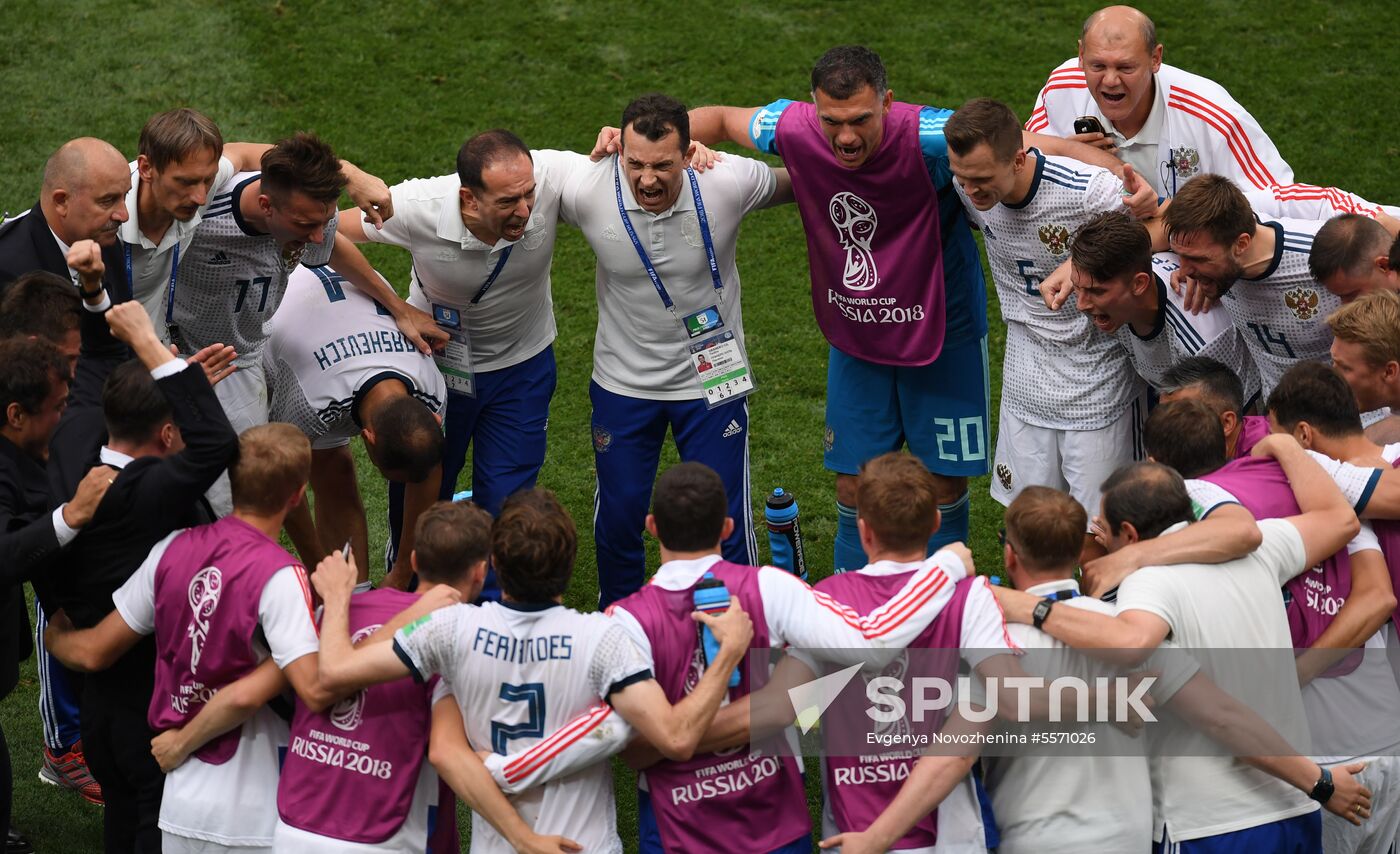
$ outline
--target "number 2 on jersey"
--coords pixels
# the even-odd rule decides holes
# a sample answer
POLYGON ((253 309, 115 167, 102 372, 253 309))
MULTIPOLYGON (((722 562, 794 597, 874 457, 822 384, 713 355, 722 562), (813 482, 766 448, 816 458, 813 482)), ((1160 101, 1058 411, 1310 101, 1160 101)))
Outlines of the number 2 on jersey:
POLYGON ((507 703, 526 702, 528 718, 524 723, 506 724, 493 720, 491 726, 492 749, 495 753, 503 755, 509 753, 508 742, 513 739, 522 738, 538 738, 543 736, 546 708, 544 684, 536 682, 520 684, 502 683, 498 697, 507 703))
POLYGON ((265 311, 269 289, 272 279, 267 276, 261 276, 251 279, 240 279, 235 282, 239 289, 234 309, 234 313, 241 312, 245 304, 250 286, 260 286, 261 290, 257 311, 261 312, 265 311))

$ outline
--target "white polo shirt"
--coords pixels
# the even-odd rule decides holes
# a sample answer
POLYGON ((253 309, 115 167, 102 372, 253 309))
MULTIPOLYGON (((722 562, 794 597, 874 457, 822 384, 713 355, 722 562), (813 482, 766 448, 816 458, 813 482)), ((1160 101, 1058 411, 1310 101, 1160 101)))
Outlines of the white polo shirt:
POLYGON ((1134 170, 1156 189, 1160 195, 1164 192, 1161 183, 1158 155, 1159 146, 1166 109, 1162 86, 1154 74, 1153 86, 1154 90, 1152 106, 1144 125, 1132 138, 1128 138, 1114 126, 1112 122, 1102 115, 1094 101, 1094 112, 1099 113, 1106 135, 1114 142, 1121 160, 1133 166, 1134 170))
MULTIPOLYGON (((1153 826, 1152 795, 1148 757, 1130 736, 1105 723, 1084 728, 1095 735, 1095 746, 1081 755, 983 756, 985 779, 1001 838, 1000 853, 1011 854, 1094 851, 1136 854, 1150 849, 1153 826)), ((1007 624, 1012 640, 1027 653, 1020 659, 1026 672, 1052 679, 1069 676, 1090 680, 1113 671, 1029 625, 1007 624)), ((1143 668, 1162 672, 1151 693, 1158 708, 1195 674, 1197 667, 1185 665, 1184 657, 1170 656, 1160 668, 1149 664, 1143 668)), ((1114 606, 1091 597, 1076 596, 1060 601, 1057 607, 1078 608, 1110 616, 1117 614, 1114 606)), ((1079 591, 1073 578, 1029 587, 1025 592, 1048 597, 1063 590, 1079 591)))
MULTIPOLYGON (((1218 565, 1190 564, 1144 567, 1126 578, 1118 590, 1118 614, 1138 609, 1158 616, 1170 626, 1170 640, 1197 657, 1203 672, 1262 716, 1299 752, 1308 752, 1308 729, 1291 653, 1292 643, 1279 587, 1308 568, 1303 542, 1298 530, 1286 519, 1259 520, 1263 543, 1246 557, 1218 565), (1270 658, 1264 650, 1280 651, 1270 658)), ((1170 749, 1152 759, 1154 809, 1159 821, 1153 839, 1160 840, 1163 823, 1175 843, 1228 833, 1313 812, 1319 806, 1299 790, 1239 760, 1217 755, 1188 755, 1191 751, 1170 749)))
MULTIPOLYGON (((560 211, 563 221, 581 228, 597 257, 596 284, 600 318, 595 339, 593 380, 606 390, 626 396, 660 400, 688 400, 702 397, 689 362, 685 332, 660 299, 620 219, 614 181, 617 158, 613 156, 572 174, 563 194, 560 211)), ((681 317, 716 304, 716 297, 690 183, 685 178, 674 206, 658 215, 644 211, 634 198, 628 181, 622 176, 622 200, 637 235, 681 317)), ((708 220, 724 293, 719 309, 727 328, 743 341, 739 276, 735 262, 739 222, 746 213, 769 202, 777 185, 772 169, 758 160, 727 154, 723 160, 696 177, 708 220)))
POLYGON ((498 370, 523 362, 547 348, 557 335, 552 308, 550 269, 557 230, 560 195, 566 176, 591 164, 586 156, 564 151, 532 150, 536 184, 535 203, 522 238, 513 242, 502 239, 489 246, 472 234, 462 221, 459 201, 460 181, 456 174, 405 181, 391 188, 394 214, 379 230, 366 221, 362 230, 371 241, 395 245, 410 250, 413 265, 408 302, 430 313, 434 304, 456 309, 462 316, 477 373, 498 370), (475 305, 470 304, 509 246, 510 256, 492 286, 475 305))
POLYGON ((127 279, 133 298, 145 307, 159 336, 168 344, 167 320, 166 316, 176 245, 180 257, 184 257, 194 237, 196 229, 215 197, 215 191, 220 188, 235 174, 236 168, 228 158, 221 156, 216 177, 209 190, 205 205, 199 207, 192 218, 187 221, 173 220, 158 244, 150 241, 140 228, 138 195, 141 183, 136 160, 130 162, 132 187, 125 197, 129 218, 117 231, 123 253, 129 253, 130 269, 122 273, 127 279))

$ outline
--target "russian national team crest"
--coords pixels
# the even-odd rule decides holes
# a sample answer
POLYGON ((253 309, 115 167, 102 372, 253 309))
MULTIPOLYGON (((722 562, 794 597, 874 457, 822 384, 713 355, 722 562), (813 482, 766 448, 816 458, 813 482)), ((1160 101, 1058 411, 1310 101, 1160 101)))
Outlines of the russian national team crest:
POLYGON ((1196 175, 1200 170, 1200 159, 1196 149, 1188 147, 1183 147, 1170 150, 1171 162, 1178 178, 1187 178, 1196 175))
POLYGON ((1057 224, 1045 224, 1038 229, 1038 236, 1052 256, 1059 257, 1063 255, 1068 251, 1070 243, 1070 233, 1065 226, 1057 224))
POLYGON ((878 226, 878 218, 873 205, 853 193, 844 191, 834 195, 829 202, 829 215, 837 231, 841 247, 845 250, 846 256, 841 284, 850 291, 866 291, 874 289, 880 283, 872 246, 874 236, 878 226))
POLYGON ((1303 287, 1297 287, 1286 290, 1283 296, 1285 305, 1299 320, 1306 321, 1311 319, 1319 314, 1319 295, 1315 289, 1303 287))
POLYGON ((595 424, 592 428, 593 442, 596 454, 606 453, 610 448, 613 441, 612 434, 604 428, 595 424))

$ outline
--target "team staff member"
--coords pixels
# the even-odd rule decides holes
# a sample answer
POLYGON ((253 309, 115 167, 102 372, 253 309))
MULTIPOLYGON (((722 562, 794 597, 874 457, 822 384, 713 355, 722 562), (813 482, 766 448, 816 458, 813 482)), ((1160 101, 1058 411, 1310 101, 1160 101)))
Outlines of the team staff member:
POLYGON ((623 112, 619 153, 581 168, 571 176, 562 195, 561 217, 582 229, 598 259, 596 280, 599 314, 591 384, 592 429, 598 485, 594 526, 601 606, 639 590, 644 580, 643 528, 666 431, 670 427, 682 460, 702 462, 718 473, 726 486, 729 514, 736 523, 722 550, 727 561, 751 565, 757 555, 749 490, 747 393, 755 389, 743 343, 740 278, 735 262, 739 223, 750 210, 791 199, 786 174, 749 158, 728 157, 702 173, 689 168, 692 149, 688 116, 681 102, 660 94, 635 99, 623 112))
POLYGON ((1086 19, 1079 42, 1079 55, 1056 67, 1038 96, 1027 130, 1084 141, 1118 155, 1148 181, 1161 196, 1173 196, 1188 179, 1205 172, 1224 175, 1244 189, 1260 189, 1293 183, 1292 171, 1255 119, 1218 84, 1162 62, 1163 48, 1157 40, 1154 22, 1144 14, 1129 6, 1107 6, 1086 19), (1075 120, 1086 116, 1096 119, 1103 132, 1075 133, 1075 120))
MULTIPOLYGON (((865 47, 843 46, 830 49, 812 70, 812 103, 779 100, 761 108, 707 107, 695 110, 692 118, 694 138, 707 145, 722 139, 782 157, 791 175, 807 238, 813 305, 819 325, 830 343, 826 427, 826 467, 837 473, 836 569, 859 569, 866 564, 856 525, 856 476, 863 461, 908 444, 937 478, 942 525, 929 548, 967 539, 969 506, 966 478, 988 472, 989 372, 985 292, 980 260, 961 204, 953 190, 942 126, 953 111, 893 102, 880 57, 865 47)), ((1063 154, 1121 170, 1118 161, 1086 146, 1028 134, 1024 142, 1048 154, 1063 154)), ((1156 202, 1147 186, 1137 202, 1156 202)))
MULTIPOLYGON (((409 250, 413 261, 409 303, 426 311, 458 338, 440 358, 449 379, 441 499, 451 499, 470 446, 473 450, 472 500, 494 515, 509 494, 534 485, 545 457, 549 406, 557 379, 552 343, 557 333, 552 309, 550 267, 557 228, 560 190, 573 155, 552 151, 532 151, 510 131, 496 129, 469 137, 458 152, 456 174, 406 181, 390 188, 396 215, 378 228, 366 227, 367 217, 345 215, 340 231, 353 242, 386 242, 409 250)), ((403 487, 390 485, 391 583, 407 583, 406 551, 395 551, 399 530, 412 531, 412 521, 403 522, 403 487)), ((486 583, 485 594, 492 598, 498 595, 493 574, 486 583)))
MULTIPOLYGON (((152 115, 139 135, 137 159, 129 164, 133 184, 124 199, 129 217, 118 230, 118 246, 125 262, 117 272, 124 276, 129 294, 146 308, 159 335, 168 341, 172 293, 180 257, 186 255, 214 191, 237 172, 258 170, 262 154, 272 146, 252 143, 225 143, 217 125, 205 115, 187 107, 152 115)), ((382 209, 389 216, 389 196, 383 182, 343 160, 340 164, 348 179, 347 193, 378 221, 382 209)))
POLYGON ((0 290, 25 273, 42 270, 60 275, 79 285, 79 274, 65 262, 70 247, 82 240, 95 240, 107 254, 109 261, 114 260, 118 228, 129 218, 124 199, 130 188, 129 173, 122 155, 108 142, 84 136, 65 143, 46 162, 40 198, 31 210, 4 223, 0 228, 0 290))
POLYGON ((377 303, 328 267, 297 269, 290 277, 288 294, 273 319, 263 361, 270 388, 270 420, 291 423, 310 439, 312 446, 310 483, 315 496, 315 523, 304 501, 288 514, 288 529, 303 560, 322 557, 339 544, 349 541, 358 554, 368 554, 368 531, 350 444, 355 435, 363 436, 368 458, 391 483, 408 485, 407 524, 391 547, 411 554, 417 517, 437 499, 443 440, 440 419, 447 401, 443 378, 432 358, 419 352, 377 303))

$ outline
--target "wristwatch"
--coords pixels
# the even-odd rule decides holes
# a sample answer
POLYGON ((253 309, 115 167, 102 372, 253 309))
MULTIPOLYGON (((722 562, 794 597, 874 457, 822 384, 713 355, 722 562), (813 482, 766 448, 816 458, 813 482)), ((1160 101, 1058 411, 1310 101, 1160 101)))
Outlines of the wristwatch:
POLYGON ((85 300, 95 298, 101 295, 104 290, 103 286, 100 283, 97 288, 90 291, 80 286, 79 285, 78 292, 80 297, 85 300))
POLYGON ((1310 799, 1323 804, 1328 803, 1335 791, 1335 786, 1333 782, 1333 775, 1329 769, 1322 767, 1320 777, 1309 794, 1310 799))
POLYGON ((1048 617, 1055 603, 1054 599, 1041 599, 1035 606, 1032 613, 1032 621, 1034 628, 1041 629, 1044 622, 1048 617))

